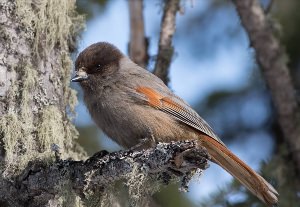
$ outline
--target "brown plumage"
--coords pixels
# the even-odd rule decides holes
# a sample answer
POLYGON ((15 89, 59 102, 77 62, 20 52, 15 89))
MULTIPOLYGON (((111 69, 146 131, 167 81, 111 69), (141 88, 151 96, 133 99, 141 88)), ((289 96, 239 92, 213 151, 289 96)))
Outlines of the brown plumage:
POLYGON ((76 61, 76 76, 71 80, 79 82, 83 89, 85 102, 90 113, 97 125, 111 138, 124 147, 131 147, 139 143, 142 139, 154 137, 156 141, 167 142, 173 140, 199 140, 199 145, 204 146, 212 158, 212 161, 221 166, 238 180, 255 195, 269 207, 278 203, 278 193, 269 183, 231 152, 218 137, 207 123, 185 102, 169 90, 159 78, 134 63, 111 44, 101 42, 92 45, 80 53, 76 61))

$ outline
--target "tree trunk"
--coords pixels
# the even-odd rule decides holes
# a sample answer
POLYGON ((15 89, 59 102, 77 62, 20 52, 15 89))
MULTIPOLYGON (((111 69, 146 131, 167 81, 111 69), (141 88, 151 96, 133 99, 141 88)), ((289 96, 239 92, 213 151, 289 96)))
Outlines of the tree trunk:
MULTIPOLYGON (((60 148, 62 158, 82 158, 86 155, 81 148, 77 146, 73 140, 77 138, 77 132, 70 119, 77 101, 75 91, 69 87, 72 64, 70 53, 75 50, 77 36, 83 25, 83 18, 75 12, 75 0, 64 1, 58 0, 42 0, 36 1, 14 0, 2 0, 0 4, 0 57, 0 145, 0 179, 12 178, 20 173, 30 161, 39 159, 48 162, 54 159, 54 154, 51 150, 51 144, 56 143, 60 148)), ((53 203, 62 202, 61 196, 52 196, 53 203)))
POLYGON ((137 64, 142 67, 145 68, 147 67, 149 58, 148 53, 148 41, 146 37, 145 36, 144 21, 143 12, 143 0, 129 0, 128 2, 130 21, 130 40, 128 50, 130 58, 137 64))
POLYGON ((153 73, 157 76, 167 85, 168 85, 169 81, 169 70, 171 63, 174 51, 174 48, 172 44, 173 35, 174 35, 176 27, 176 15, 177 13, 180 9, 180 0, 168 0, 163 3, 165 3, 163 15, 161 23, 161 28, 160 35, 158 52, 154 70, 153 73))
POLYGON ((279 42, 273 34, 273 31, 269 21, 268 21, 258 0, 234 0, 234 2, 242 23, 248 33, 251 44, 255 50, 257 61, 261 68, 271 93, 273 101, 277 111, 278 121, 284 136, 284 139, 288 146, 297 170, 298 175, 300 171, 300 108, 297 100, 296 93, 288 67, 286 57, 279 43, 279 42))

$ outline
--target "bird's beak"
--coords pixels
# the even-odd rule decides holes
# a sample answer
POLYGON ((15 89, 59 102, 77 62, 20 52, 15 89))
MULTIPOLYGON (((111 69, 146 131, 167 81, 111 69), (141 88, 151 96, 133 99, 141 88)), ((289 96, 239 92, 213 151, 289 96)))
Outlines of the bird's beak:
POLYGON ((80 82, 88 79, 88 76, 86 72, 81 68, 76 72, 76 75, 70 80, 73 82, 80 82))

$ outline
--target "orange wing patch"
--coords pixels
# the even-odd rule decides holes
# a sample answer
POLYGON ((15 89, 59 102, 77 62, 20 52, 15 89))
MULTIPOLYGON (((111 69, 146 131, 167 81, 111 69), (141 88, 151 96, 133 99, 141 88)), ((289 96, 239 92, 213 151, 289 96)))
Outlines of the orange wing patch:
POLYGON ((168 97, 164 97, 154 90, 148 87, 140 87, 135 90, 140 93, 145 95, 148 98, 149 104, 150 105, 154 107, 169 107, 176 110, 177 109, 185 110, 181 106, 173 101, 169 98, 168 97))
POLYGON ((172 108, 176 110, 176 109, 183 110, 184 110, 184 108, 169 98, 167 97, 165 97, 161 99, 165 105, 172 108))
POLYGON ((171 98, 163 96, 154 90, 148 87, 140 87, 135 90, 139 93, 142 94, 148 98, 147 103, 151 106, 172 116, 181 122, 186 124, 213 138, 219 142, 219 143, 223 144, 221 140, 215 134, 209 125, 194 111, 191 108, 182 106, 181 104, 174 101, 171 98))
POLYGON ((161 105, 161 100, 163 97, 158 93, 152 89, 148 87, 140 87, 135 90, 140 93, 145 95, 148 99, 149 105, 153 107, 160 107, 161 105))

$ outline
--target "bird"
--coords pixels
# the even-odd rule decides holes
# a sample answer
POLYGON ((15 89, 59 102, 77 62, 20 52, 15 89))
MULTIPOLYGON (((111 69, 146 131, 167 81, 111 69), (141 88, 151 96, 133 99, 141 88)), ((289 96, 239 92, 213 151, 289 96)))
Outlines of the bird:
POLYGON ((130 148, 137 145, 146 139, 152 139, 156 142, 167 142, 185 140, 197 140, 198 145, 205 147, 210 156, 210 160, 223 168, 235 178, 264 203, 268 206, 275 206, 278 202, 279 195, 275 188, 233 153, 226 146, 216 134, 206 121, 195 112, 189 104, 175 94, 164 84, 162 80, 147 70, 139 66, 112 44, 105 42, 98 42, 89 46, 79 54, 75 62, 75 76, 70 80, 73 82, 78 82, 83 90, 84 97, 84 101, 92 118, 99 128, 112 139, 124 148, 130 148))

